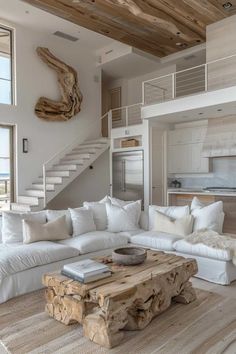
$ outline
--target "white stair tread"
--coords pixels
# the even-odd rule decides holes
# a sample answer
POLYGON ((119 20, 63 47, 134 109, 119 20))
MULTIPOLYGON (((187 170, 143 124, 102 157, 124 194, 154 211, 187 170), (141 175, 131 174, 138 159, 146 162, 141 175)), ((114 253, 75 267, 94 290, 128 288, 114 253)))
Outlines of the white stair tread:
POLYGON ((60 171, 60 170, 64 171, 62 170, 67 171, 72 170, 72 171, 77 169, 77 166, 75 164, 69 163, 71 164, 67 163, 69 164, 57 164, 53 165, 52 170, 60 171))
MULTIPOLYGON (((63 179, 62 178, 61 176, 56 177, 54 176, 47 176, 46 178, 46 182, 49 183, 58 184, 62 184, 63 179)), ((43 177, 41 176, 39 176, 37 181, 35 181, 35 183, 40 182, 38 183, 42 183, 43 177)))
MULTIPOLYGON (((47 202, 53 198, 64 188, 78 176, 108 148, 110 140, 106 138, 97 138, 99 139, 88 140, 77 146, 71 147, 71 151, 64 154, 58 162, 55 159, 55 164, 46 171, 46 180, 47 202)), ((44 207, 44 189, 43 176, 39 176, 32 184, 30 188, 26 189, 23 195, 18 196, 17 203, 12 203, 12 210, 42 210, 44 207)))
MULTIPOLYGON (((32 184, 33 188, 33 189, 44 190, 44 184, 42 183, 34 183, 32 184)), ((54 191, 55 189, 55 185, 53 184, 48 184, 47 182, 46 186, 46 190, 49 191, 54 191)))
POLYGON ((49 177, 69 177, 70 175, 70 171, 66 170, 68 171, 62 170, 50 170, 46 171, 46 176, 49 177))
POLYGON ((84 163, 84 160, 78 159, 74 159, 72 160, 69 158, 70 159, 64 158, 60 160, 60 163, 63 165, 69 165, 73 164, 77 166, 77 165, 81 165, 81 167, 84 163))
POLYGON ((90 154, 88 153, 79 153, 75 151, 74 153, 73 151, 71 152, 66 154, 66 156, 72 156, 76 155, 78 158, 79 159, 88 159, 90 158, 90 154))

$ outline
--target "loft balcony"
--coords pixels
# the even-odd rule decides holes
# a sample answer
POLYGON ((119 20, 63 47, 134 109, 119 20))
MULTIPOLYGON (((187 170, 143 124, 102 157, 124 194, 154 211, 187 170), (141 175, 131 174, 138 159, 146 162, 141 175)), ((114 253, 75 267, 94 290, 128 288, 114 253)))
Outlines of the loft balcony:
POLYGON ((143 82, 142 93, 143 97, 142 116, 143 119, 154 119, 163 122, 171 122, 195 120, 204 118, 204 114, 207 118, 225 115, 235 114, 236 108, 236 54, 216 60, 184 70, 176 72, 156 78, 143 82))

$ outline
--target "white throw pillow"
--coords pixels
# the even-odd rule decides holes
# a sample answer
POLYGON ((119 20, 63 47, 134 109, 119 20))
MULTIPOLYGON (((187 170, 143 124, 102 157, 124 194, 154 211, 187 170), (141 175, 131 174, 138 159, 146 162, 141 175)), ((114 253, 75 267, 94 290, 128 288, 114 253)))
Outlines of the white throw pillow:
POLYGON ((23 236, 22 221, 23 219, 27 220, 36 221, 42 224, 46 223, 47 219, 46 218, 46 211, 41 211, 39 212, 18 213, 14 212, 3 212, 2 215, 2 242, 5 243, 10 243, 23 242, 23 236))
POLYGON ((122 206, 114 205, 111 203, 106 203, 107 218, 108 222, 107 230, 111 232, 117 232, 130 231, 139 229, 138 221, 140 217, 141 211, 141 205, 139 201, 138 201, 122 206))
POLYGON ((61 216, 65 215, 66 219, 67 226, 69 235, 72 235, 73 232, 72 223, 70 212, 68 209, 66 210, 47 210, 46 213, 47 217, 47 221, 49 221, 49 222, 54 220, 61 216))
POLYGON ((178 219, 188 215, 190 214, 190 210, 188 205, 184 206, 172 206, 164 207, 155 205, 151 205, 150 207, 149 205, 149 230, 152 230, 154 226, 154 222, 156 217, 156 211, 160 211, 159 212, 168 216, 174 219, 178 219))
POLYGON ((127 201, 123 200, 113 197, 109 197, 110 202, 114 205, 122 206, 135 202, 133 201, 127 201))
POLYGON ((69 207, 69 209, 71 216, 73 228, 73 237, 89 232, 94 231, 96 230, 96 226, 94 222, 93 216, 93 212, 92 211, 85 208, 81 208, 71 209, 69 207))
POLYGON ((107 218, 106 207, 105 203, 97 202, 84 202, 83 205, 85 208, 90 210, 93 212, 93 216, 96 227, 97 230, 102 231, 106 229, 107 225, 107 218))
POLYGON ((154 222, 154 226, 152 231, 164 232, 164 233, 176 235, 184 237, 192 233, 193 227, 193 221, 194 219, 192 215, 183 216, 183 217, 176 219, 170 217, 158 211, 155 211, 156 214, 154 222))
POLYGON ((104 204, 110 201, 109 197, 110 198, 107 194, 104 198, 97 202, 101 203, 105 203, 104 204))
POLYGON ((194 220, 193 231, 197 231, 203 229, 205 229, 212 230, 221 234, 222 233, 224 218, 223 207, 223 203, 222 201, 218 201, 209 205, 203 206, 196 196, 195 198, 194 196, 195 201, 194 199, 191 206, 192 212, 191 210, 191 214, 194 216, 194 220), (195 208, 193 209, 192 209, 192 205, 195 208))
POLYGON ((62 240, 70 238, 70 236, 68 233, 68 227, 66 221, 66 217, 65 215, 56 219, 45 224, 40 223, 36 221, 27 220, 23 219, 22 221, 23 225, 23 243, 27 244, 40 241, 51 241, 62 240))

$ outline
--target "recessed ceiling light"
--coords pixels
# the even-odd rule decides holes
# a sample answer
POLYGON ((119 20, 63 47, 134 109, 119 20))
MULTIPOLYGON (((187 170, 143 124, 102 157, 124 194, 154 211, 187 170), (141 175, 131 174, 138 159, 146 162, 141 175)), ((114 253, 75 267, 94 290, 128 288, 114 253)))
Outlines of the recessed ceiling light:
POLYGON ((176 44, 175 42, 176 46, 182 47, 186 47, 189 45, 186 43, 177 42, 176 44))
POLYGON ((232 7, 232 3, 231 2, 227 2, 222 5, 225 10, 227 10, 231 8, 232 7))

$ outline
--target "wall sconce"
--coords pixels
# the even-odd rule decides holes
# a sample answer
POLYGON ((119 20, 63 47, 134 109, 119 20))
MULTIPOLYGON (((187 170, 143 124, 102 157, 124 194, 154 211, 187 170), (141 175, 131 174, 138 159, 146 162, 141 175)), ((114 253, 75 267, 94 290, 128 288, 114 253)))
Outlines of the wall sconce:
POLYGON ((28 139, 27 138, 23 138, 22 141, 22 149, 23 153, 28 153, 28 139))

